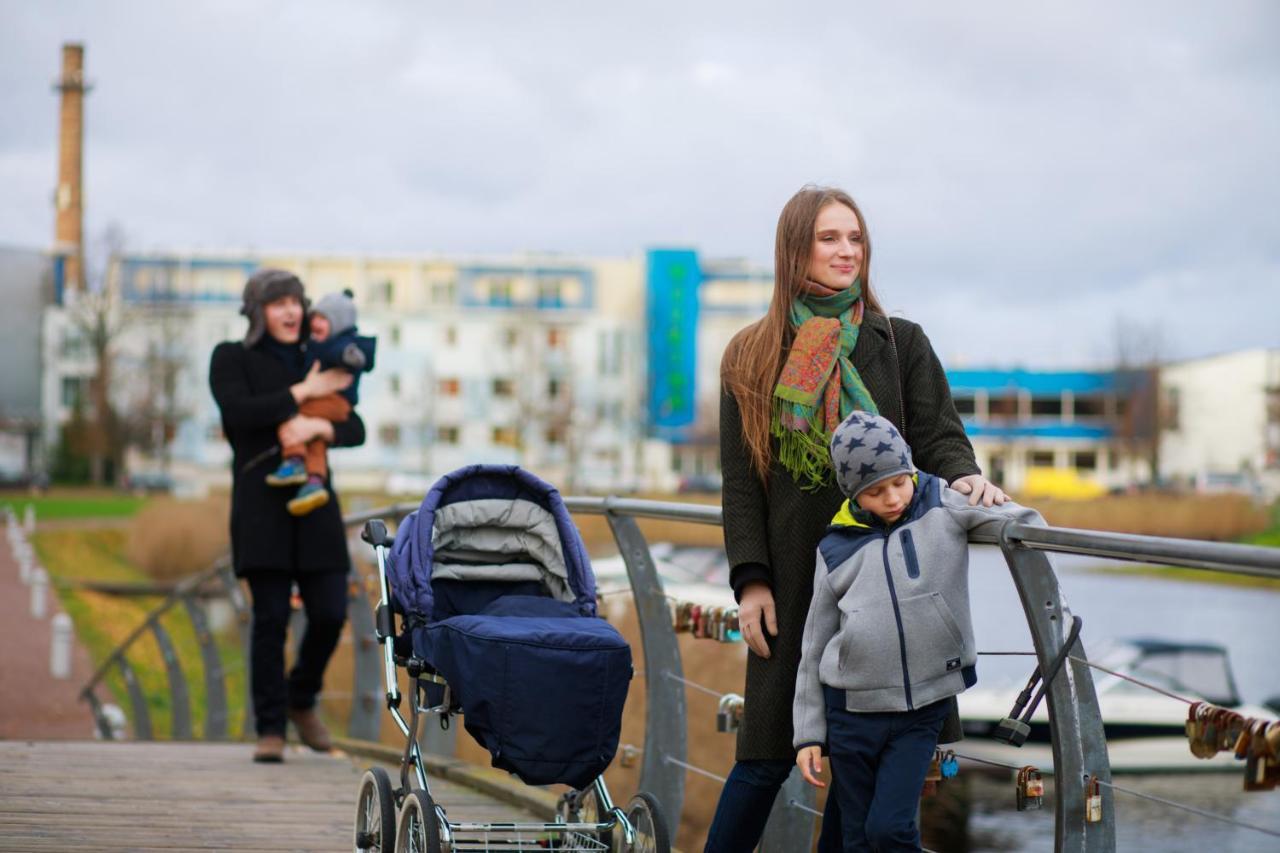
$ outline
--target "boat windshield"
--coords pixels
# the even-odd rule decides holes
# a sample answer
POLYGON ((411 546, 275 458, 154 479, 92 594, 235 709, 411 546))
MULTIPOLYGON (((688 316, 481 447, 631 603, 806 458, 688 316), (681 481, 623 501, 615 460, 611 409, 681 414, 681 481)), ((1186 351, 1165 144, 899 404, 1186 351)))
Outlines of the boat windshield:
POLYGON ((1224 707, 1234 707, 1241 703, 1224 647, 1206 644, 1187 644, 1148 640, 1125 641, 1101 657, 1102 665, 1193 698, 1199 698, 1224 707))

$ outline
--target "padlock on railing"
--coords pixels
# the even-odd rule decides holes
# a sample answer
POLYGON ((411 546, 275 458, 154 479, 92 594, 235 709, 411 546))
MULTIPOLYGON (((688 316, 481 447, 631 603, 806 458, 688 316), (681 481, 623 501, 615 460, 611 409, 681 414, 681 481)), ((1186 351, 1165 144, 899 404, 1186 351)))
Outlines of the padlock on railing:
POLYGON ((737 732, 740 727, 744 709, 744 700, 742 696, 730 693, 723 696, 719 703, 716 720, 716 728, 718 732, 725 733, 737 732))
POLYGON ((941 750, 935 750, 926 773, 925 779, 921 793, 922 797, 929 797, 936 794, 938 786, 942 779, 941 760, 941 750))
POLYGON ((1280 780, 1280 771, 1277 767, 1277 757, 1272 750, 1270 743, 1266 735, 1269 727, 1268 721, 1254 720, 1250 728, 1250 741, 1247 754, 1244 783, 1244 791, 1253 791, 1274 790, 1280 780))
POLYGON ((619 766, 623 768, 631 768, 635 766, 636 761, 640 754, 640 750, 636 746, 629 744, 623 744, 619 750, 618 755, 619 766))
POLYGON ((940 768, 943 780, 954 778, 958 775, 959 767, 957 756, 953 750, 946 750, 942 756, 940 768))
POLYGON ((1015 803, 1017 811, 1038 810, 1042 808, 1044 789, 1041 773, 1034 767, 1029 765, 1019 769, 1017 774, 1015 803))
POLYGON ((1103 820, 1103 806, 1099 779, 1093 775, 1089 775, 1084 786, 1085 798, 1085 819, 1087 823, 1097 823, 1103 820))
POLYGON ((726 631, 725 642, 737 642, 742 640, 739 612, 738 608, 734 607, 727 610, 725 615, 726 625, 726 631))

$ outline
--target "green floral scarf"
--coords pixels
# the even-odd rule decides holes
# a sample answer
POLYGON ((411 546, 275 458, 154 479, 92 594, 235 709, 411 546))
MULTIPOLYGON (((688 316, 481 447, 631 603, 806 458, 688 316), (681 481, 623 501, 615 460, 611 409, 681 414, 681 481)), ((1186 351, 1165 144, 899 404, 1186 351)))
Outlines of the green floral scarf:
POLYGON ((861 280, 857 278, 849 289, 826 296, 807 294, 792 303, 790 317, 797 333, 773 394, 771 434, 779 440, 779 460, 805 491, 814 491, 831 482, 832 470, 828 445, 832 432, 849 413, 856 410, 878 413, 876 405, 851 360, 858 338, 865 308, 861 280))

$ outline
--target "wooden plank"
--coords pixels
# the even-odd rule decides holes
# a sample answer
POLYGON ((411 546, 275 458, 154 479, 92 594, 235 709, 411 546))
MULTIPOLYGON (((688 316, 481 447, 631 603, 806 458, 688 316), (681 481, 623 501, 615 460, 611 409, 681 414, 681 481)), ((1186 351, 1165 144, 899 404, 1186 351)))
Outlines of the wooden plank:
MULTIPOLYGON (((347 757, 321 755, 291 748, 283 765, 254 765, 249 759, 251 747, 245 744, 56 742, 0 741, 0 851, 105 850, 221 850, 248 851, 283 850, 334 851, 350 849, 354 803, 363 768, 347 757)), ((454 820, 531 821, 535 817, 446 780, 431 779, 432 793, 454 820)))

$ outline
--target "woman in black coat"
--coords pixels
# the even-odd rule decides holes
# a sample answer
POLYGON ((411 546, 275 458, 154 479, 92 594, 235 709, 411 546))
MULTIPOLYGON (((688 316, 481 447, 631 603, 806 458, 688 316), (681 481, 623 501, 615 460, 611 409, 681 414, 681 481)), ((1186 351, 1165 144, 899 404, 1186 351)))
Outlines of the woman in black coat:
POLYGON ((340 424, 298 414, 300 403, 346 388, 352 375, 340 369, 303 371, 303 343, 307 304, 300 279, 283 270, 260 270, 246 282, 241 312, 250 322, 245 340, 219 343, 211 357, 210 386, 220 410, 223 430, 232 448, 233 483, 230 524, 233 564, 236 575, 248 581, 252 596, 251 682, 258 740, 254 761, 282 761, 286 721, 293 721, 305 743, 321 752, 330 749, 330 737, 314 709, 325 669, 338 640, 346 613, 346 580, 350 565, 340 508, 329 482, 330 503, 305 516, 292 516, 285 507, 291 490, 269 487, 264 478, 279 461, 279 426, 299 444, 318 436, 334 447, 361 445, 365 440, 364 424, 356 413, 340 424), (295 664, 285 680, 284 647, 290 612, 290 596, 296 582, 306 609, 307 626, 295 664))
MULTIPOLYGON (((907 439, 918 467, 944 478, 974 502, 1003 503, 1005 494, 981 475, 950 394, 946 376, 923 330, 915 323, 886 316, 869 284, 870 247, 863 218, 852 198, 836 189, 804 188, 789 201, 779 217, 775 250, 775 289, 768 315, 733 338, 723 357, 720 433, 725 543, 743 636, 749 647, 744 712, 737 743, 737 761, 722 792, 705 850, 717 853, 747 853, 758 844, 776 794, 794 766, 791 714, 804 624, 810 602, 817 544, 845 497, 834 484, 825 435, 852 409, 876 411, 891 421, 907 439)), ((819 851, 840 849, 839 816, 835 797, 829 797, 819 851)), ((958 738, 958 719, 951 720, 951 738, 958 738)))

